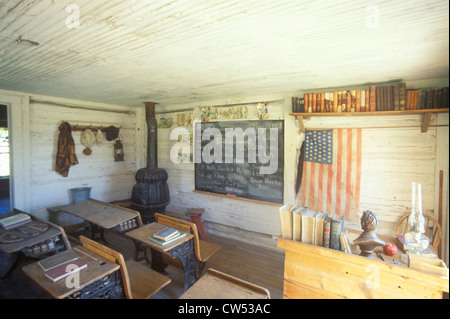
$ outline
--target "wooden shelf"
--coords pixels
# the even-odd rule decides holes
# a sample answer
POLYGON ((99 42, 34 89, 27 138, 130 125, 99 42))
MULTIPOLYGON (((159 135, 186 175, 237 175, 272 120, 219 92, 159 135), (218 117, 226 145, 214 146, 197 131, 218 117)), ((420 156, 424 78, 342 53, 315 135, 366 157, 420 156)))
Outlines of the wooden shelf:
POLYGON ((427 131, 432 114, 441 113, 448 113, 450 108, 442 108, 440 109, 428 109, 414 110, 392 111, 382 111, 360 112, 334 112, 306 113, 288 113, 291 115, 296 117, 299 121, 300 127, 300 131, 304 134, 305 130, 303 119, 308 119, 312 117, 339 117, 366 116, 378 116, 401 115, 412 115, 416 114, 420 115, 423 114, 424 116, 421 130, 424 134, 427 131))

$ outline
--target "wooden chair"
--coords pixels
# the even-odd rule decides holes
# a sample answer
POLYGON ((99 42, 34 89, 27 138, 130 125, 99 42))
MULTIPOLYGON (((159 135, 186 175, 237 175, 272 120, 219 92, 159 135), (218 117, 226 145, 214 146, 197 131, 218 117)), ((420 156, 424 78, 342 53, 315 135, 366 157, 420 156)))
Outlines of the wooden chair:
POLYGON ((172 281, 171 279, 133 260, 125 261, 121 253, 83 236, 79 236, 82 246, 104 257, 109 260, 119 264, 121 273, 125 297, 128 299, 148 299, 172 281))
POLYGON ((196 258, 199 263, 199 268, 196 275, 198 280, 200 276, 206 265, 207 260, 215 254, 221 247, 218 245, 208 242, 199 239, 199 237, 196 225, 194 223, 173 217, 156 213, 155 214, 155 219, 157 223, 167 226, 175 228, 188 233, 192 233, 194 236, 194 246, 195 254, 196 258))
MULTIPOLYGON (((425 221, 425 235, 430 239, 430 243, 434 251, 439 253, 439 247, 441 242, 442 234, 442 230, 440 225, 438 221, 432 217, 428 215, 424 215, 425 221)), ((405 234, 408 230, 408 223, 410 214, 405 214, 407 215, 402 216, 400 220, 397 225, 396 229, 395 234, 405 234)))

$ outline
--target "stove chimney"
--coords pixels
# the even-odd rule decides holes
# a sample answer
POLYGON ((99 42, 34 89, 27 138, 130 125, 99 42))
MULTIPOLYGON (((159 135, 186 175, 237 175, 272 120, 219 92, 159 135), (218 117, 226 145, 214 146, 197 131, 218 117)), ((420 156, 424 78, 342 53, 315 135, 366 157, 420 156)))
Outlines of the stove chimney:
POLYGON ((157 122, 155 116, 155 107, 156 103, 152 102, 144 102, 146 110, 147 136, 147 166, 138 170, 135 177, 137 183, 133 186, 131 208, 140 212, 143 223, 150 223, 154 221, 154 212, 165 213, 165 207, 170 203, 170 193, 167 183, 168 175, 165 169, 158 167, 157 160, 157 122))

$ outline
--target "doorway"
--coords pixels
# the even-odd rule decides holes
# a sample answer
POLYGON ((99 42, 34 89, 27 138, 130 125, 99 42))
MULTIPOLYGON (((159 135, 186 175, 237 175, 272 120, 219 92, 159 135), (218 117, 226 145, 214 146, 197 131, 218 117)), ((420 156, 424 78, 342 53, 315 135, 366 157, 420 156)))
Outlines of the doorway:
POLYGON ((10 211, 10 143, 9 139, 8 116, 8 108, 6 105, 0 104, 0 214, 6 213, 10 211))

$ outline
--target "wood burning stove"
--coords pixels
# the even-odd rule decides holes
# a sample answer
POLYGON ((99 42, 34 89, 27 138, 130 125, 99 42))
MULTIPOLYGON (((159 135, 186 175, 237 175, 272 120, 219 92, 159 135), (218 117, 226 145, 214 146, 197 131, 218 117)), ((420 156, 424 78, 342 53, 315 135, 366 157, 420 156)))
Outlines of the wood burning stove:
POLYGON ((155 116, 155 107, 156 103, 150 102, 145 102, 146 112, 146 120, 148 133, 147 148, 147 166, 138 170, 135 175, 136 183, 133 187, 131 201, 132 208, 140 212, 142 220, 146 224, 155 221, 154 213, 164 213, 166 207, 170 201, 170 194, 167 182, 168 176, 166 170, 162 168, 158 168, 157 160, 157 122, 155 116))

